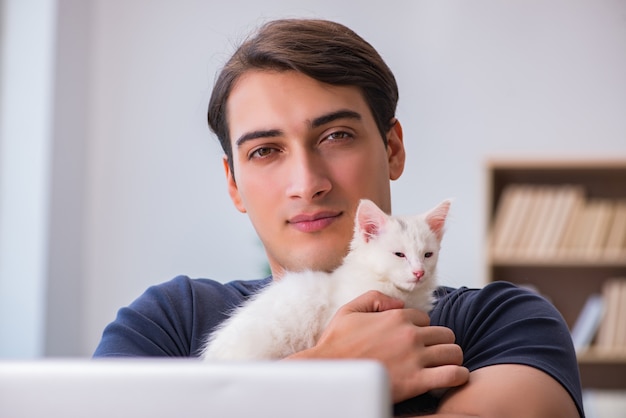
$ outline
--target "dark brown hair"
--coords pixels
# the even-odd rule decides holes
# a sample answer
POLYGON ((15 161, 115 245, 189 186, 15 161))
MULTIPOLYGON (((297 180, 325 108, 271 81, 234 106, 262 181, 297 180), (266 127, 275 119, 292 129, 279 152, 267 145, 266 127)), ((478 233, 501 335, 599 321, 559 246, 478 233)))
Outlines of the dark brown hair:
POLYGON ((252 36, 243 42, 223 68, 215 83, 208 107, 208 122, 211 129, 217 136, 233 171, 232 150, 226 111, 228 98, 233 87, 241 75, 250 70, 273 70, 280 71, 295 70, 321 82, 333 85, 360 87, 384 141, 386 144, 386 134, 393 124, 398 98, 398 89, 394 75, 378 53, 372 46, 353 31, 345 26, 331 21, 303 19, 282 19, 266 23, 252 36))

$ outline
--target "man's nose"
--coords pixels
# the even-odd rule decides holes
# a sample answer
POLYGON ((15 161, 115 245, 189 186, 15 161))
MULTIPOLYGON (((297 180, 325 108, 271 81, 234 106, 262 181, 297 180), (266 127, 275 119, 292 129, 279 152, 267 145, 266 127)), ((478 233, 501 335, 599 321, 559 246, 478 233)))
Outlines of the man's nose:
POLYGON ((329 177, 327 168, 323 160, 312 152, 301 151, 293 154, 290 159, 289 164, 289 169, 287 175, 289 175, 287 193, 290 198, 299 198, 312 200, 323 196, 331 190, 332 184, 329 177))

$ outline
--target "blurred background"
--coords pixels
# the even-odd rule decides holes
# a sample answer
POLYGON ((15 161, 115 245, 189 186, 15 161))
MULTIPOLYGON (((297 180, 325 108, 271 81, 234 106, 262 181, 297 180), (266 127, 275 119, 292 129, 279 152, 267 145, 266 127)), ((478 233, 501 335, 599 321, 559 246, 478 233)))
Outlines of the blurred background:
POLYGON ((440 260, 440 281, 447 285, 483 286, 485 278, 484 255, 487 225, 485 163, 491 157, 626 157, 626 0, 416 0, 377 2, 314 0, 215 1, 193 0, 1 0, 0 113, 0 357, 91 356, 105 325, 114 319, 117 309, 130 303, 148 287, 180 274, 224 280, 261 278, 266 271, 263 249, 246 217, 235 210, 226 192, 219 144, 206 125, 206 107, 216 73, 246 34, 267 20, 280 17, 313 17, 333 19, 350 26, 378 49, 396 75, 400 90, 398 117, 403 125, 409 161, 403 177, 392 185, 395 214, 424 211, 447 197, 455 198, 440 260))

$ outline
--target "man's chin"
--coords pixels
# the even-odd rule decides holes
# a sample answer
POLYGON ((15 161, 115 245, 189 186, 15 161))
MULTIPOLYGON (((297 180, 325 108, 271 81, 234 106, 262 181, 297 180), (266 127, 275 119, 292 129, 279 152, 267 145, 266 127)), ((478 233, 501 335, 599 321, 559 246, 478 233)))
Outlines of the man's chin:
POLYGON ((287 271, 301 271, 308 270, 329 272, 335 270, 341 263, 343 258, 343 254, 337 250, 335 251, 311 251, 303 252, 299 254, 291 252, 289 259, 282 263, 287 271))

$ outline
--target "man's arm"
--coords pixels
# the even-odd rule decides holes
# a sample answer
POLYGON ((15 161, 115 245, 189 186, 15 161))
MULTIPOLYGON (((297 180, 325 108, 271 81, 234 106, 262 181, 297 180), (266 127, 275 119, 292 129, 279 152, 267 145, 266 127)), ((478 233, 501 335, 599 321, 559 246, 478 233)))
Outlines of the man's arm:
POLYGON ((504 364, 485 367, 471 372, 469 382, 464 386, 450 390, 441 402, 438 413, 432 417, 447 416, 474 416, 486 418, 516 417, 525 418, 543 417, 550 418, 572 418, 580 416, 572 398, 564 387, 549 375, 530 366, 510 364, 504 364))

